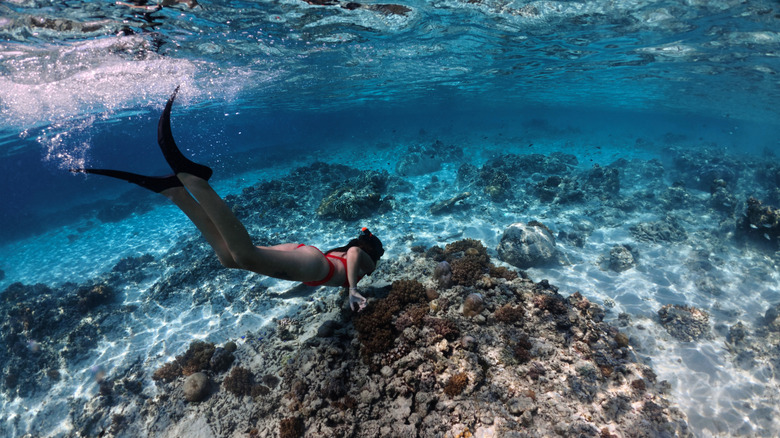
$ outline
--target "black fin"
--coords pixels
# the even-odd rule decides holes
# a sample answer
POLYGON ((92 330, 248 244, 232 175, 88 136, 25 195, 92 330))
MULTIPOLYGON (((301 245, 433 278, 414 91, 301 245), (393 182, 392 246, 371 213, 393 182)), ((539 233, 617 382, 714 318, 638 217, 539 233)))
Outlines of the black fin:
POLYGON ((158 177, 141 175, 128 172, 106 169, 92 169, 87 168, 83 169, 69 169, 74 173, 85 173, 103 175, 123 180, 135 184, 152 191, 159 193, 166 189, 176 187, 183 187, 181 181, 174 175, 162 176, 158 177))
POLYGON ((170 123, 170 115, 173 102, 178 92, 179 87, 177 87, 167 102, 164 110, 158 122, 158 143, 163 154, 169 165, 175 173, 184 172, 197 176, 207 181, 212 176, 213 172, 211 168, 194 162, 185 157, 178 148, 173 138, 170 123))

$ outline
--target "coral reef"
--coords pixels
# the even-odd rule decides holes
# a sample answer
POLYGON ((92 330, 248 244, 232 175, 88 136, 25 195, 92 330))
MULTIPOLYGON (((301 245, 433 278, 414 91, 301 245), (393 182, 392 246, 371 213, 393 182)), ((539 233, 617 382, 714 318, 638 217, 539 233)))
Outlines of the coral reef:
POLYGON ((756 325, 750 325, 739 321, 728 329, 726 346, 732 354, 734 362, 738 367, 748 370, 761 366, 765 366, 773 373, 780 373, 780 350, 778 346, 780 342, 780 304, 774 304, 765 311, 764 317, 759 319, 756 325))
POLYGON ((500 307, 494 312, 494 316, 498 321, 509 324, 513 324, 517 322, 521 322, 525 314, 525 309, 521 306, 517 306, 509 304, 504 304, 506 305, 500 307))
POLYGON ((765 313, 764 318, 764 322, 769 330, 777 332, 780 331, 780 304, 776 304, 768 309, 765 313))
POLYGON ((110 325, 111 318, 120 318, 131 309, 118 306, 115 289, 108 284, 109 279, 104 281, 79 285, 69 283, 53 288, 40 284, 28 285, 13 283, 0 293, 0 346, 5 353, 0 356, 0 388, 4 393, 25 397, 49 388, 59 380, 60 368, 77 362, 87 356, 103 336, 106 324, 110 325))
POLYGON ((458 373, 449 378, 446 383, 443 390, 445 394, 451 397, 455 397, 463 392, 468 383, 468 375, 465 373, 458 373))
POLYGON ((240 366, 238 366, 233 368, 227 377, 223 380, 223 387, 228 391, 239 397, 252 394, 252 390, 254 386, 254 377, 250 370, 240 366))
POLYGON ((154 260, 153 256, 149 254, 145 254, 137 257, 127 257, 120 259, 112 269, 112 272, 123 273, 127 273, 133 270, 137 269, 150 262, 154 260))
POLYGON ((607 257, 602 256, 599 260, 599 263, 602 269, 608 269, 619 273, 630 269, 636 266, 639 258, 638 251, 628 244, 619 244, 612 247, 607 257))
POLYGON ((163 365, 154 372, 152 376, 153 379, 165 382, 170 382, 176 379, 182 375, 182 371, 181 367, 177 361, 173 361, 163 365))
MULTIPOLYGON (((184 368, 195 372, 186 379, 174 378, 158 385, 158 394, 153 397, 121 388, 131 388, 120 374, 104 386, 116 405, 124 407, 122 419, 112 417, 108 409, 86 409, 72 420, 83 434, 171 436, 172 431, 186 437, 204 430, 216 435, 275 436, 410 436, 429 437, 461 434, 507 436, 532 429, 538 436, 631 436, 637 429, 652 435, 690 436, 683 416, 666 400, 667 383, 657 381, 650 369, 635 361, 624 335, 603 321, 604 311, 579 293, 565 298, 547 281, 536 282, 491 266, 482 242, 466 240, 452 243, 439 251, 421 249, 383 262, 383 267, 372 275, 372 281, 392 283, 389 288, 377 288, 365 311, 353 314, 336 303, 320 311, 305 312, 296 316, 297 324, 312 328, 287 341, 274 336, 260 343, 248 340, 219 347, 198 341, 154 374, 180 376, 184 368), (441 284, 433 274, 441 256, 454 265, 463 258, 479 259, 480 277, 474 284, 441 284), (485 312, 467 318, 455 304, 474 293, 481 295, 485 312), (227 376, 214 371, 225 352, 236 356, 227 376), (184 409, 197 409, 198 416, 184 415, 184 409), (202 400, 189 408, 181 400, 202 400), (214 383, 203 382, 200 372, 214 383), (192 387, 203 389, 194 397, 192 387)), ((107 395, 97 395, 90 403, 105 403, 107 395)))
POLYGON ((337 218, 345 220, 354 220, 368 217, 373 214, 391 208, 391 204, 387 200, 382 198, 381 191, 386 183, 387 175, 377 174, 379 175, 362 175, 354 180, 337 187, 323 199, 316 211, 319 216, 327 218, 337 218))
POLYGON ((188 348, 183 354, 179 355, 172 361, 165 364, 154 372, 152 378, 159 381, 166 382, 170 382, 181 376, 188 376, 195 373, 206 371, 211 371, 219 373, 227 370, 233 362, 234 358, 232 351, 235 351, 235 344, 231 342, 227 343, 225 348, 217 347, 212 343, 201 341, 193 341, 188 348))
POLYGON ((396 171, 399 175, 406 176, 414 176, 426 174, 440 170, 442 163, 451 161, 462 157, 462 150, 452 145, 446 145, 437 139, 433 144, 427 145, 417 145, 409 147, 407 151, 400 160, 396 163, 396 171))
POLYGON ((480 170, 479 177, 484 185, 484 193, 492 200, 496 202, 500 202, 510 198, 511 194, 512 184, 509 177, 505 173, 498 170, 484 168, 480 170))
POLYGON ((303 420, 297 417, 289 417, 291 418, 286 418, 280 421, 279 428, 279 434, 280 438, 300 438, 304 436, 304 424, 303 420))
MULTIPOLYGON (((683 419, 665 399, 668 386, 649 377, 648 369, 635 361, 657 353, 669 337, 647 340, 659 320, 630 323, 624 314, 614 321, 624 333, 602 321, 605 311, 599 304, 647 311, 649 292, 629 285, 612 300, 590 296, 594 289, 625 280, 659 285, 659 297, 669 297, 682 282, 691 287, 690 303, 700 306, 713 298, 711 318, 671 307, 662 312, 672 333, 678 329, 686 341, 711 330, 726 342, 735 366, 777 374, 779 311, 770 307, 764 318, 739 318, 729 294, 738 278, 753 277, 756 293, 763 297, 775 255, 745 251, 745 264, 728 265, 735 260, 730 243, 734 233, 747 244, 775 250, 772 231, 778 203, 777 165, 749 166, 737 163, 732 174, 720 171, 731 164, 705 154, 674 168, 671 176, 660 162, 620 159, 606 167, 578 167, 564 156, 532 154, 525 156, 500 156, 481 167, 463 163, 454 183, 447 170, 408 182, 394 174, 367 173, 364 180, 349 180, 360 170, 318 162, 295 171, 290 177, 260 183, 227 201, 260 244, 311 239, 323 226, 289 227, 307 220, 320 202, 340 187, 373 180, 383 201, 382 228, 404 230, 394 250, 404 253, 382 261, 376 273, 361 282, 375 314, 347 312, 334 292, 326 301, 316 298, 301 308, 302 315, 282 315, 268 331, 246 334, 233 349, 215 347, 206 366, 204 350, 193 367, 210 378, 212 395, 186 410, 182 365, 175 360, 157 371, 156 388, 144 388, 153 370, 144 368, 153 358, 147 357, 131 370, 96 370, 93 399, 69 401, 74 434, 89 436, 156 436, 191 431, 184 419, 196 412, 197 426, 221 435, 275 436, 284 418, 301 418, 299 436, 378 436, 407 433, 419 436, 536 434, 540 436, 633 436, 638 429, 650 435, 686 435, 683 419), (560 294, 552 284, 532 281, 526 272, 493 266, 480 241, 455 242, 445 248, 426 246, 470 236, 496 237, 480 231, 481 224, 503 223, 531 213, 556 230, 557 260, 584 275, 591 273, 593 248, 603 251, 602 268, 620 272, 636 265, 638 248, 644 256, 639 270, 621 275, 595 272, 599 280, 581 289, 593 302, 578 294, 566 296, 581 285, 562 286, 560 294), (437 199, 452 201, 467 190, 471 197, 452 203, 451 221, 436 218, 426 230, 398 219, 407 214, 424 214, 437 199), (235 398, 224 383, 231 367, 242 367, 256 376, 247 396, 235 398), (666 272, 644 259, 679 251, 682 274, 666 272), (414 299, 383 298, 399 279, 418 282, 414 299), (465 374, 469 381, 461 395, 449 397, 444 390, 451 376, 465 374), (481 294, 483 310, 466 318, 460 306, 470 294, 481 294), (418 183, 431 202, 405 202, 419 194, 418 183), (503 206, 481 209, 491 201, 506 202, 503 206), (753 195, 745 210, 737 201, 753 195), (678 248, 666 243, 691 240, 678 248), (569 202, 583 202, 575 208, 560 205, 569 202), (715 165, 700 171, 706 160, 715 165)), ((178 267, 148 289, 145 299, 162 309, 206 305, 259 313, 280 302, 263 285, 222 270, 204 243, 191 238, 166 256, 122 259, 102 280, 78 285, 24 286, 25 296, 3 300, 3 323, 2 391, 10 396, 34 395, 74 378, 72 371, 94 346, 108 340, 105 327, 118 327, 151 308, 147 303, 121 306, 110 291, 124 291, 162 266, 178 267)), ((337 234, 356 224, 328 220, 327 231, 337 234)), ((567 268, 531 271, 530 275, 560 276, 567 268)), ((169 341, 183 352, 182 334, 169 341)), ((696 364, 680 363, 688 373, 696 364)), ((678 350, 695 349, 696 345, 680 345, 678 350)), ((550 229, 529 223, 545 234, 550 229)))
POLYGON ((467 317, 472 317, 481 313, 484 308, 484 301, 481 294, 477 293, 470 293, 465 299, 463 303, 463 315, 467 317))
POLYGON ((542 266, 555 260, 557 253, 555 240, 549 228, 538 222, 533 221, 528 223, 514 223, 505 230, 497 249, 499 256, 502 260, 521 269, 542 266))
POLYGON ((213 371, 219 373, 226 371, 229 369, 235 359, 234 355, 232 353, 237 348, 233 342, 231 347, 226 345, 226 348, 216 347, 209 361, 209 368, 213 371))
POLYGON ((597 164, 585 174, 583 185, 585 189, 599 197, 614 196, 618 194, 620 189, 619 173, 617 169, 611 167, 607 168, 602 167, 597 164))
POLYGON ((693 307, 674 305, 668 304, 659 309, 658 314, 661 324, 672 336, 681 341, 688 342, 704 338, 710 337, 709 315, 704 311, 693 307))
POLYGON ((209 369, 211 362, 211 358, 215 350, 215 344, 201 341, 194 341, 183 355, 177 356, 176 361, 182 366, 182 374, 187 376, 197 372, 209 369))
POLYGON ((744 164, 719 151, 707 149, 698 150, 685 148, 673 149, 666 151, 673 155, 674 167, 677 172, 676 179, 684 182, 686 186, 705 191, 710 191, 714 181, 720 180, 731 186, 735 185, 739 176, 745 168, 744 164))
POLYGON ((370 302, 362 313, 358 315, 354 322, 362 348, 363 358, 370 364, 374 355, 387 352, 393 344, 394 339, 398 335, 398 331, 393 323, 393 317, 410 304, 420 304, 425 303, 427 299, 423 285, 415 280, 398 280, 393 283, 389 294, 387 298, 370 302))
POLYGON ((446 289, 452 286, 453 282, 452 277, 452 270, 450 264, 446 261, 443 260, 438 264, 434 270, 434 277, 439 287, 446 289))
POLYGON ((444 252, 451 267, 452 273, 452 283, 464 286, 472 286, 476 284, 478 280, 488 273, 491 266, 489 257, 486 249, 482 243, 473 239, 465 239, 446 245, 444 252))
POLYGON ((517 278, 519 274, 517 272, 505 267, 499 267, 491 266, 489 269, 489 273, 490 277, 497 278, 502 278, 506 280, 513 280, 517 278))
POLYGON ((747 200, 747 206, 745 214, 737 221, 736 228, 738 234, 745 240, 759 247, 768 249, 774 251, 780 250, 780 212, 773 207, 764 205, 757 199, 752 197, 747 200))
POLYGON ((80 288, 77 292, 79 310, 86 311, 92 309, 97 306, 110 303, 115 297, 115 291, 110 287, 103 284, 99 284, 94 286, 85 288, 80 288))
POLYGON ((252 223, 257 212, 275 211, 274 217, 263 217, 268 224, 281 226, 304 213, 308 215, 313 208, 321 217, 353 220, 385 212, 393 208, 393 197, 382 195, 398 189, 403 183, 386 172, 370 171, 362 171, 342 165, 316 162, 308 166, 298 168, 286 177, 245 188, 240 197, 231 195, 225 197, 226 202, 232 207, 235 214, 246 223, 252 223))
POLYGON ((630 228, 631 235, 636 239, 643 242, 666 243, 678 243, 687 239, 687 233, 678 220, 668 215, 665 221, 661 221, 640 223, 630 228))

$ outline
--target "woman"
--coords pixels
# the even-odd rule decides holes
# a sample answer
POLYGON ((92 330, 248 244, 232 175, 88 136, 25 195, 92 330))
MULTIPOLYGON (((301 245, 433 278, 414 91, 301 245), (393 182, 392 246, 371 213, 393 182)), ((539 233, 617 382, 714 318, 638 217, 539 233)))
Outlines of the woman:
POLYGON ((222 265, 229 268, 243 269, 276 278, 301 282, 313 286, 341 286, 349 288, 349 300, 351 309, 363 310, 367 300, 357 292, 357 284, 362 277, 373 272, 378 261, 384 252, 381 241, 370 233, 366 227, 362 229, 359 237, 350 241, 347 245, 324 253, 315 247, 303 244, 288 243, 269 247, 254 246, 246 229, 226 204, 208 183, 213 171, 208 167, 191 161, 182 154, 174 142, 170 126, 170 114, 172 105, 178 91, 178 86, 167 103, 158 125, 158 142, 163 153, 174 174, 162 177, 152 177, 108 169, 71 169, 72 172, 99 174, 125 180, 164 195, 180 208, 197 227, 214 250, 222 265))

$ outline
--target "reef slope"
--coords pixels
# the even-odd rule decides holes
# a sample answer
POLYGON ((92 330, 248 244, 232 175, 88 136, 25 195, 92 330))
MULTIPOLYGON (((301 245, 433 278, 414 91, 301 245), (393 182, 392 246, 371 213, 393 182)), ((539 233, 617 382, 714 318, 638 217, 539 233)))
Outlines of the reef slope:
POLYGON ((155 372, 156 395, 117 390, 124 376, 118 376, 109 389, 94 396, 73 420, 77 430, 84 435, 181 437, 186 436, 376 437, 381 436, 438 437, 493 436, 530 437, 557 436, 630 437, 691 436, 684 416, 667 398, 668 383, 657 380, 653 370, 637 361, 626 336, 603 321, 604 310, 577 293, 564 298, 548 281, 532 282, 525 274, 493 265, 480 241, 466 239, 443 247, 419 248, 382 263, 364 291, 372 300, 364 312, 353 314, 342 299, 307 308, 294 318, 277 320, 275 335, 259 341, 260 333, 218 348, 195 342, 187 353, 176 358, 185 371, 165 376, 165 366, 155 372), (191 402, 187 375, 200 371, 209 378, 204 401, 191 402), (214 361, 215 350, 234 357, 231 361, 214 361))

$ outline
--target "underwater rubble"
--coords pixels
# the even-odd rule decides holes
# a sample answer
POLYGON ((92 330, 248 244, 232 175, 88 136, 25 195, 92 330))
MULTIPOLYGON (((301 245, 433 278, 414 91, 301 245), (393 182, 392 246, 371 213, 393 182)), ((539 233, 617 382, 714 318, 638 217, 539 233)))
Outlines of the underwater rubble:
POLYGON ((0 390, 7 396, 27 397, 46 391, 61 379, 61 370, 84 359, 95 346, 103 331, 130 309, 119 305, 119 298, 115 289, 103 281, 92 284, 80 285, 68 283, 54 289, 42 284, 28 285, 13 283, 0 294, 0 347, 4 353, 0 358, 0 390))
POLYGON ((260 334, 249 334, 246 340, 227 341, 223 346, 194 340, 185 352, 156 370, 143 370, 154 379, 157 390, 154 396, 123 389, 124 376, 113 376, 113 383, 87 401, 73 421, 80 434, 108 436, 278 436, 282 437, 385 436, 508 436, 527 437, 562 436, 691 436, 684 416, 668 399, 669 384, 658 380, 652 369, 636 360, 627 336, 603 321, 605 310, 578 293, 565 297, 546 281, 533 282, 522 272, 493 265, 482 242, 465 238, 442 247, 420 248, 383 263, 365 292, 374 297, 364 311, 353 315, 343 299, 320 311, 306 310, 294 317, 277 320, 277 335, 287 331, 293 336, 276 336, 253 342, 260 334))

